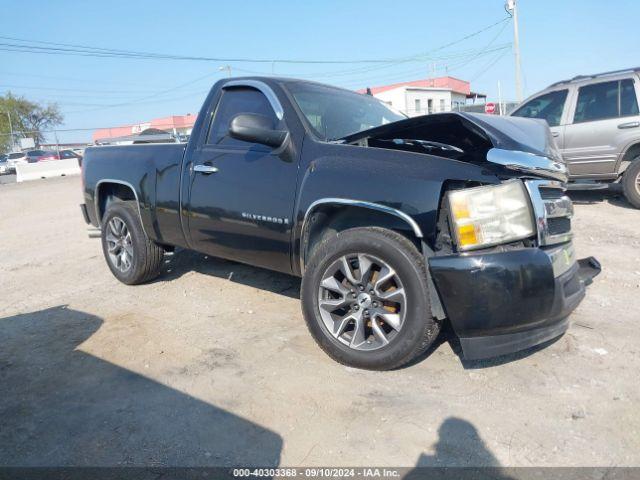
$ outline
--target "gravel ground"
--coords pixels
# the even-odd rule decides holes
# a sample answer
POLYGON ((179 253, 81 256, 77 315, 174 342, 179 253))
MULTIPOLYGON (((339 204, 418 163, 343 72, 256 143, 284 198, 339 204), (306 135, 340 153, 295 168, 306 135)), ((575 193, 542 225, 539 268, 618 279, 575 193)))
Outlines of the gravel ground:
POLYGON ((573 317, 568 334, 543 347, 490 361, 468 363, 460 359, 454 337, 446 333, 424 359, 398 371, 379 373, 346 368, 325 357, 306 331, 299 308, 299 279, 184 251, 171 256, 162 277, 149 285, 128 287, 117 282, 105 265, 98 240, 87 238, 78 207, 81 198, 79 177, 71 177, 0 186, 0 391, 0 465, 188 465, 277 464, 291 466, 411 466, 415 465, 592 466, 640 466, 640 426, 638 376, 640 369, 640 213, 618 199, 589 193, 576 196, 575 243, 579 257, 595 255, 604 268, 573 317))
POLYGON ((14 174, 2 174, 4 175, 0 175, 0 184, 8 184, 15 183, 16 179, 16 175, 14 174))

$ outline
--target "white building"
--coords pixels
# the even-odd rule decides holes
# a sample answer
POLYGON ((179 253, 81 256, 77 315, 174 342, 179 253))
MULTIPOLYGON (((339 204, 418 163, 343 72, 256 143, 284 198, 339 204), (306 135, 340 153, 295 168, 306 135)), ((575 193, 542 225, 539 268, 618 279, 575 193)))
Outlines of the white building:
POLYGON ((422 80, 404 82, 383 86, 374 87, 358 91, 363 94, 368 92, 396 109, 410 116, 418 116, 433 113, 455 111, 463 109, 467 104, 484 103, 487 95, 471 92, 470 83, 462 80, 447 76, 422 80))

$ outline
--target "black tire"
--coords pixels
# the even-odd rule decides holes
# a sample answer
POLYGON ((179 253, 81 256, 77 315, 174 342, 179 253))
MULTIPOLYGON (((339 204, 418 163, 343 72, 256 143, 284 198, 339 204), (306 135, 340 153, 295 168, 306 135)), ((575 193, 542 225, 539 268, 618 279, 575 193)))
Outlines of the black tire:
MULTIPOLYGON (((310 255, 302 281, 301 294, 303 314, 309 330, 317 343, 330 357, 342 364, 353 367, 372 370, 390 370, 406 364, 425 351, 435 340, 440 330, 440 323, 431 316, 428 288, 424 259, 413 244, 403 236, 393 231, 376 227, 347 229, 332 236, 325 236, 310 255), (321 317, 319 302, 321 283, 328 269, 343 257, 359 253, 378 258, 394 269, 406 293, 406 297, 404 322, 389 343, 374 350, 363 351, 352 348, 332 334, 321 317)), ((357 307, 353 304, 351 310, 357 307)))
POLYGON ((102 220, 102 230, 101 234, 103 254, 111 272, 120 281, 128 285, 142 284, 158 276, 162 267, 164 255, 164 250, 149 239, 142 228, 136 203, 135 201, 126 201, 116 200, 109 204, 102 220), (126 244, 130 249, 132 258, 126 271, 119 269, 109 252, 108 239, 109 232, 114 233, 110 226, 113 219, 118 223, 122 220, 130 236, 130 242, 126 244))
POLYGON ((640 156, 634 159, 623 174, 622 182, 624 194, 629 203, 636 208, 640 209, 640 156))

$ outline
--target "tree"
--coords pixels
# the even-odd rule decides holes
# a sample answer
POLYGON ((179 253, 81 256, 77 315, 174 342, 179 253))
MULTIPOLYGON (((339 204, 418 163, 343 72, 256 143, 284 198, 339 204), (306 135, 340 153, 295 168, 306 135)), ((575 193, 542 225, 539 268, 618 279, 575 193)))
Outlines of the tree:
POLYGON ((18 144, 19 138, 26 137, 30 137, 34 139, 37 149, 41 143, 45 141, 45 131, 63 123, 63 117, 56 104, 42 104, 30 101, 23 97, 15 96, 8 91, 4 96, 0 96, 0 151, 8 151, 11 147, 10 129, 8 112, 11 118, 11 124, 14 134, 14 142, 18 144))

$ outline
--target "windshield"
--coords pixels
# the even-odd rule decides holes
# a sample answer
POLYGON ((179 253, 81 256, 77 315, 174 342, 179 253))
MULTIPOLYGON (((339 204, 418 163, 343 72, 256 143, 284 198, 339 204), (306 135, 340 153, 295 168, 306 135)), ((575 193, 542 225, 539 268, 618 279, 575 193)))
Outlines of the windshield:
POLYGON ((374 97, 327 86, 303 83, 292 83, 287 86, 298 106, 316 135, 321 139, 327 141, 337 140, 351 134, 393 122, 405 119, 406 117, 374 97))

